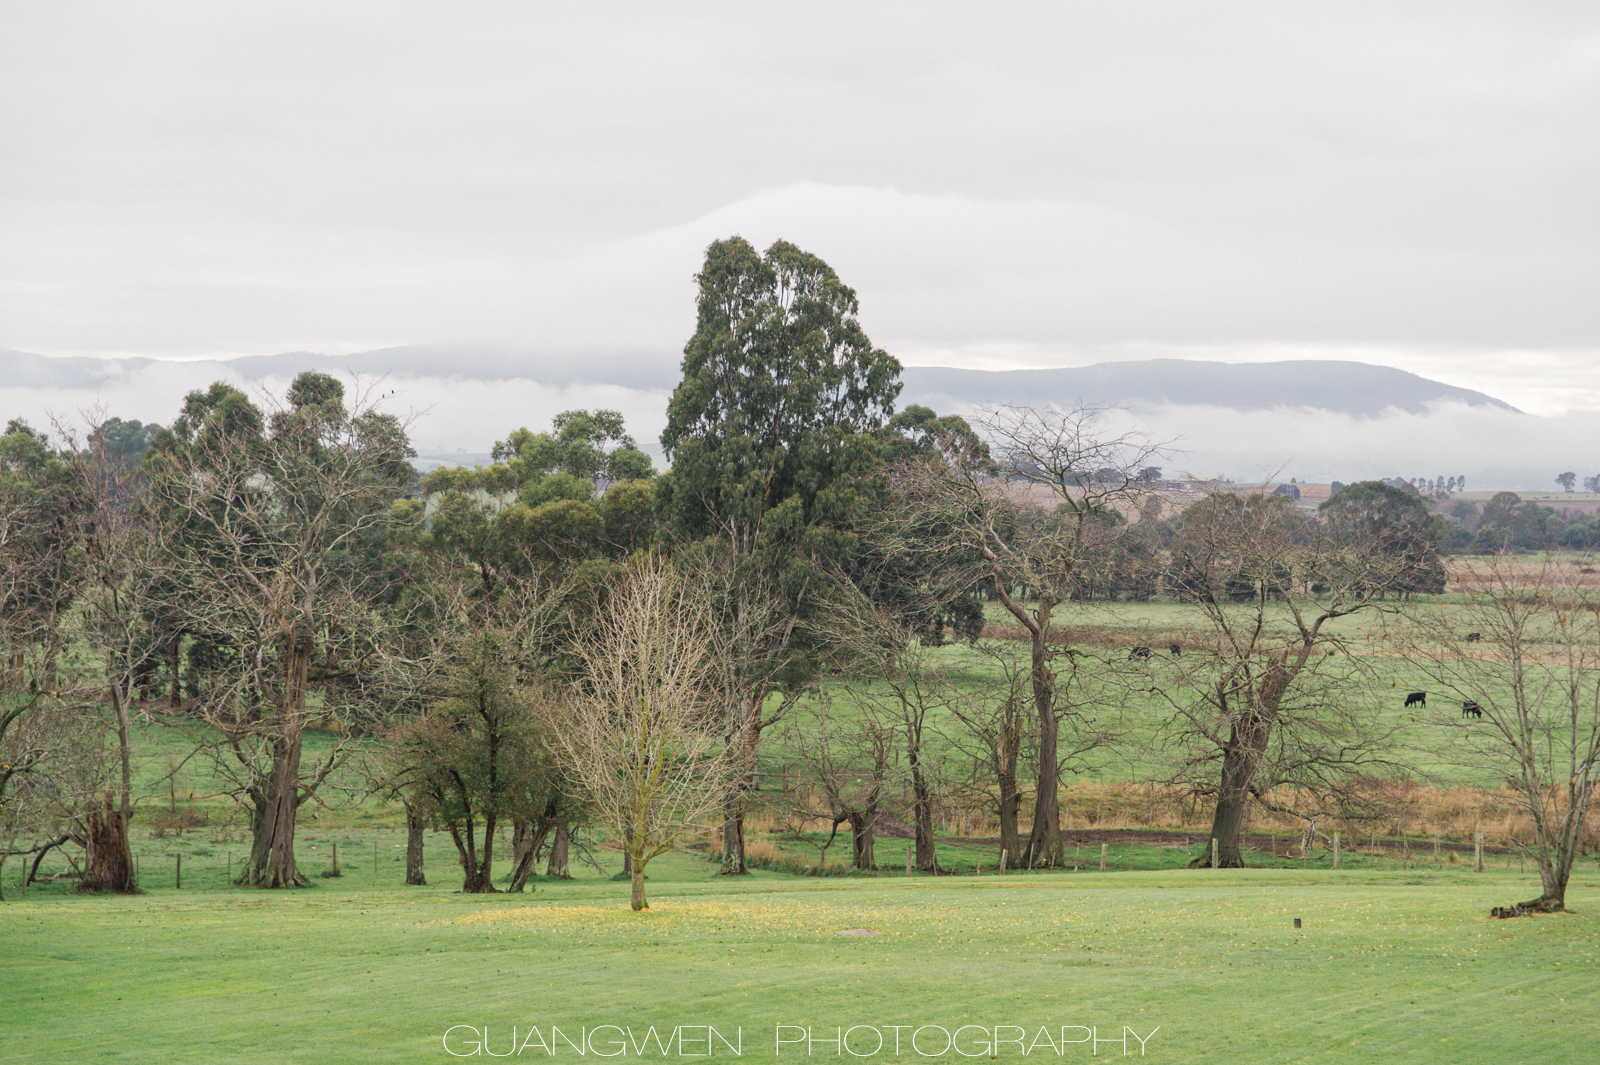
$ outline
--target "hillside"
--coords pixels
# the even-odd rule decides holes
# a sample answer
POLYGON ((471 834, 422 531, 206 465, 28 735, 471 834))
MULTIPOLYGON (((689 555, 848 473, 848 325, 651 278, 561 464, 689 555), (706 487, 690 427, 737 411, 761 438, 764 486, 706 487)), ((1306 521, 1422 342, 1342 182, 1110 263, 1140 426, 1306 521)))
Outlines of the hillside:
POLYGON ((918 403, 943 411, 961 404, 997 404, 1074 406, 1080 404, 1137 408, 1162 405, 1209 406, 1247 411, 1286 407, 1319 409, 1363 417, 1377 417, 1387 408, 1425 414, 1430 404, 1448 402, 1514 411, 1509 404, 1479 392, 1444 384, 1402 370, 1357 362, 1304 360, 1240 364, 1193 360, 1164 359, 1106 363, 1074 368, 991 371, 938 367, 907 367, 903 374, 902 404, 918 403))

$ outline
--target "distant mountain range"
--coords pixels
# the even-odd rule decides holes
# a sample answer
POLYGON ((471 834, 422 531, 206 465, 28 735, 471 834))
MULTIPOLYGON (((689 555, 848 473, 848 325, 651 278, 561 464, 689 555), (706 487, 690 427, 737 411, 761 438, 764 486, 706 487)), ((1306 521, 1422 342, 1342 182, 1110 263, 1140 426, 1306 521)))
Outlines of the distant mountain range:
MULTIPOLYGON (((1104 363, 1074 368, 996 371, 935 367, 905 367, 900 405, 918 403, 944 412, 961 405, 1004 404, 1069 407, 1079 404, 1141 408, 1165 405, 1220 407, 1246 411, 1286 408, 1320 409, 1360 417, 1377 417, 1388 407, 1423 414, 1431 403, 1450 402, 1515 411, 1509 404, 1480 392, 1452 386, 1397 369, 1351 361, 1302 360, 1258 363, 1162 359, 1104 363)), ((645 390, 668 390, 677 383, 678 363, 662 358, 588 356, 552 359, 506 350, 440 344, 382 349, 340 357, 301 352, 189 363, 194 377, 236 376, 248 381, 274 376, 288 377, 307 369, 348 372, 370 378, 444 377, 495 381, 525 379, 548 385, 611 384, 645 390)), ((54 358, 0 349, 0 387, 99 391, 127 375, 164 365, 155 359, 54 358)))
POLYGON ((907 367, 903 372, 902 406, 915 402, 942 411, 959 404, 1000 404, 1067 407, 1080 404, 1137 408, 1165 405, 1208 406, 1246 411, 1291 408, 1319 409, 1361 417, 1377 417, 1388 407, 1423 414, 1430 404, 1448 401, 1515 411, 1509 404, 1480 392, 1444 384, 1402 370, 1351 361, 1303 360, 1238 364, 1194 360, 1160 359, 1096 364, 1077 368, 990 371, 935 367, 907 367))

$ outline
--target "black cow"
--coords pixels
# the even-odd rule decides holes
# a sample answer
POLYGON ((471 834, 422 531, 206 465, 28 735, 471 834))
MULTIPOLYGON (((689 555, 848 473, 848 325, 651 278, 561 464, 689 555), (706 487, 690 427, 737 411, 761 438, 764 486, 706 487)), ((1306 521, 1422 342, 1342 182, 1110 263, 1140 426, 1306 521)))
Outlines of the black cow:
POLYGON ((1405 700, 1404 707, 1409 708, 1415 705, 1426 707, 1426 692, 1412 692, 1407 695, 1405 700))
POLYGON ((1169 645, 1169 652, 1173 657, 1177 657, 1181 655, 1181 647, 1179 643, 1174 642, 1169 645))
POLYGON ((1470 717, 1476 719, 1482 719, 1482 708, 1473 700, 1468 700, 1463 702, 1462 707, 1462 718, 1470 717))
POLYGON ((1477 642, 1481 640, 1481 634, 1477 632, 1472 632, 1467 634, 1465 638, 1466 642, 1477 642))
POLYGON ((1130 659, 1148 660, 1151 655, 1151 649, 1147 646, 1140 645, 1131 649, 1129 656, 1130 659))

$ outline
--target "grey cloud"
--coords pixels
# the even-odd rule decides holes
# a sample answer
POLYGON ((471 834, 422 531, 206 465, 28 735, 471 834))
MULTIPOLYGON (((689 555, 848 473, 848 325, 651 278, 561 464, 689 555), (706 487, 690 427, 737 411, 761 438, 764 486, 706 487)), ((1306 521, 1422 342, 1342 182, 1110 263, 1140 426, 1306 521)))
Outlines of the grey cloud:
POLYGON ((787 236, 823 256, 860 292, 868 330, 892 347, 957 356, 977 345, 1345 345, 1594 351, 1599 344, 1596 96, 1600 94, 1600 14, 1591 6, 1176 4, 1141 5, 689 5, 559 9, 466 3, 448 9, 387 4, 37 5, 12 12, 0 45, 0 331, 0 343, 54 354, 257 355, 300 349, 346 354, 425 342, 497 344, 526 358, 670 368, 693 325, 691 277, 706 241, 738 231, 761 243, 787 236))

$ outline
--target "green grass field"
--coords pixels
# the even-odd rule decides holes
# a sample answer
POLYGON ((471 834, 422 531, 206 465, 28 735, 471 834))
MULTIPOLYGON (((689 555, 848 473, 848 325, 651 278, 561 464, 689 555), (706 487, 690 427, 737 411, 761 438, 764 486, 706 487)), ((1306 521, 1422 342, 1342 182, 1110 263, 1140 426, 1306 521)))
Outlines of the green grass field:
MULTIPOLYGON (((1412 852, 1366 853, 1350 838, 1338 872, 1324 848, 1306 862, 1247 838, 1248 870, 1211 873, 1182 868, 1201 848, 1131 834, 1110 844, 1103 874, 1098 843, 1068 844, 1071 872, 996 875, 997 840, 940 838, 939 861, 959 876, 899 876, 907 840, 878 837, 876 875, 801 877, 770 870, 725 880, 702 858, 676 851, 650 866, 650 913, 630 914, 615 852, 596 848, 571 881, 536 880, 528 895, 463 896, 448 836, 428 834, 428 887, 404 888, 399 810, 362 794, 363 768, 353 761, 301 816, 296 852, 314 887, 272 894, 230 884, 248 840, 243 818, 203 756, 181 764, 205 730, 181 723, 139 727, 134 845, 145 895, 125 898, 76 897, 69 879, 18 890, 19 863, 4 866, 7 902, 0 905, 0 1062, 441 1062, 454 1060, 441 1039, 452 1025, 488 1028, 488 1051, 506 1055, 516 1026, 521 1059, 562 1058, 607 1056, 633 1057, 651 1025, 679 1057, 705 1052, 708 1024, 755 1062, 853 1056, 830 1043, 774 1042, 779 1026, 790 1041, 855 1027, 849 1050, 879 1060, 1137 1057, 1170 1062, 1587 1062, 1600 1060, 1593 1033, 1600 1002, 1600 871, 1587 855, 1567 895, 1574 913, 1497 922, 1487 909, 1537 895, 1536 876, 1502 851, 1483 874, 1411 837, 1412 852), (342 875, 324 878, 338 844, 342 875), (957 1047, 943 1052, 944 1032, 960 1030, 957 1047)), ((1446 732, 1400 719, 1403 691, 1420 686, 1404 660, 1383 654, 1383 619, 1371 614, 1340 622, 1367 668, 1349 694, 1393 716, 1407 761, 1441 780, 1453 780, 1446 732)), ((1074 609, 1065 627, 1149 641, 1198 626, 1187 607, 1154 602, 1074 609)), ((1154 744, 1164 712, 1150 697, 1120 704, 1128 742, 1095 778, 1139 781, 1162 772, 1171 753, 1154 744)), ((939 650, 959 686, 981 687, 997 680, 994 664, 968 647, 939 650)), ((762 767, 779 775, 791 756, 775 729, 762 767)), ((316 732, 307 736, 308 760, 336 741, 316 732)), ((461 1027, 450 1047, 466 1054, 477 1038, 461 1027)), ((850 843, 841 836, 828 859, 846 859, 850 843)), ((712 1056, 735 1056, 718 1040, 712 1056)), ((42 874, 64 867, 53 854, 42 874)))
MULTIPOLYGON (((598 1057, 649 1028, 692 1041, 712 1025, 755 1063, 807 1057, 803 1041, 775 1050, 776 1025, 808 1026, 814 1038, 857 1025, 851 1049, 868 1052, 888 1026, 922 1026, 917 1049, 946 1061, 944 1031, 975 1025, 1025 1042, 976 1053, 982 1059, 1091 1059, 1091 1043, 1062 1043, 1097 1033, 1099 1055, 1123 1056, 1124 1025, 1145 1040, 1144 1057, 1165 1062, 1593 1062, 1595 1016, 1600 1004, 1600 872, 1580 871, 1568 897, 1576 913, 1497 922, 1487 908, 1535 894, 1534 880, 1510 870, 1399 869, 1089 872, 997 876, 801 878, 769 873, 720 880, 706 861, 674 853, 650 866, 651 911, 630 913, 624 885, 586 867, 573 882, 538 882, 530 895, 459 896, 442 837, 431 837, 430 887, 403 888, 392 842, 372 873, 371 850, 346 833, 344 875, 303 891, 271 893, 226 886, 217 855, 195 857, 183 891, 171 888, 170 865, 143 858, 145 896, 83 899, 51 884, 0 907, 0 1062, 449 1062, 442 1037, 453 1024, 489 1029, 489 1050, 506 1054, 516 1025, 522 1060, 544 1058, 553 1026, 598 1057)), ((312 831, 302 853, 308 867, 331 841, 312 831)), ((972 1054, 988 1036, 967 1027, 957 1047, 972 1054)), ((811 1044, 810 1058, 839 1058, 832 1044, 811 1044)), ((475 1037, 459 1028, 451 1047, 465 1054, 475 1037)), ((873 1061, 895 1057, 891 1028, 873 1061)), ((672 1045, 672 1056, 706 1050, 691 1041, 672 1045)), ((580 1056, 557 1038, 555 1058, 580 1056)), ((923 1057, 903 1043, 899 1059, 923 1057)))

